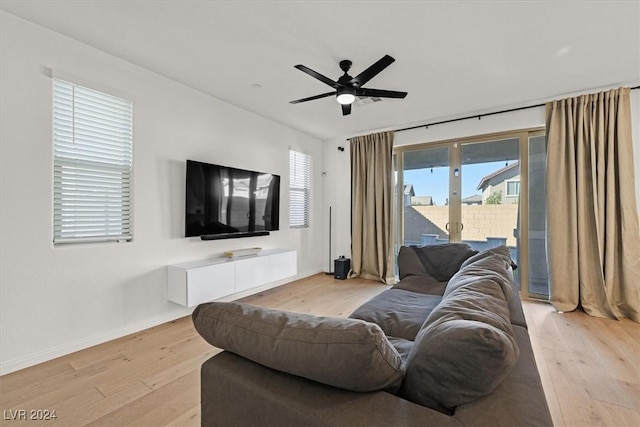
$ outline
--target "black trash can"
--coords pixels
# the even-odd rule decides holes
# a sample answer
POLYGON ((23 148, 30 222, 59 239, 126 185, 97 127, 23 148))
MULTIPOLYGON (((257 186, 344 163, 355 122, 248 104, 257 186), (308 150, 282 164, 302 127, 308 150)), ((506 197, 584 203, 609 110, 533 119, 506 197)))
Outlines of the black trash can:
POLYGON ((334 278, 342 280, 346 279, 350 270, 350 259, 343 257, 345 256, 340 256, 339 258, 334 260, 334 278))

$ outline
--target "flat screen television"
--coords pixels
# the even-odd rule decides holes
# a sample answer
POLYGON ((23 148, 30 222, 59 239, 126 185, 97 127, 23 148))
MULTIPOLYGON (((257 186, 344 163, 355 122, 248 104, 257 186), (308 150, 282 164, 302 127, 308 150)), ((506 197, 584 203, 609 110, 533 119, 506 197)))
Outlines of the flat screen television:
POLYGON ((187 159, 186 167, 185 237, 199 236, 204 240, 208 240, 261 235, 268 235, 270 231, 279 230, 280 175, 246 170, 195 161, 187 159))

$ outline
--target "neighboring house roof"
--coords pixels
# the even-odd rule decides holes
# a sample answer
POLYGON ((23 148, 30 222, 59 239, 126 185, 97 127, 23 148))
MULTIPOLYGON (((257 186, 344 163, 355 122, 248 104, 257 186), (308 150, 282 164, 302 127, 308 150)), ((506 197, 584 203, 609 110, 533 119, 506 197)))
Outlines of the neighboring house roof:
POLYGON ((411 200, 412 204, 419 204, 428 206, 432 206, 433 204, 433 200, 432 196, 413 196, 411 200))
POLYGON ((515 162, 500 169, 490 174, 483 177, 477 187, 477 189, 483 191, 488 185, 490 180, 500 175, 513 169, 514 168, 519 166, 519 162, 515 160, 515 162))
POLYGON ((404 195, 406 195, 415 196, 415 192, 412 184, 406 184, 404 187, 404 195))
POLYGON ((474 204, 478 203, 481 204, 483 199, 482 200, 482 195, 476 195, 469 196, 461 200, 461 203, 466 204, 474 204))

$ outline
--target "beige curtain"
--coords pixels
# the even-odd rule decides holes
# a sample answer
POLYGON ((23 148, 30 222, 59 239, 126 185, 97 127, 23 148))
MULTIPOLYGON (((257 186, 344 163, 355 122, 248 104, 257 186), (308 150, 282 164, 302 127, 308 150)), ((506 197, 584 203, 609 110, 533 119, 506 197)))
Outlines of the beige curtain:
POLYGON ((352 213, 352 261, 350 277, 359 277, 376 280, 391 284, 395 281, 393 262, 393 219, 392 215, 393 197, 393 173, 392 156, 394 135, 392 131, 351 138, 352 213))
POLYGON ((634 171, 631 132, 631 116, 628 87, 615 90, 556 101, 547 104, 547 135, 548 143, 547 188, 548 195, 547 234, 550 277, 550 300, 559 311, 571 311, 580 306, 592 316, 615 318, 628 317, 640 323, 640 239, 634 183, 634 171))

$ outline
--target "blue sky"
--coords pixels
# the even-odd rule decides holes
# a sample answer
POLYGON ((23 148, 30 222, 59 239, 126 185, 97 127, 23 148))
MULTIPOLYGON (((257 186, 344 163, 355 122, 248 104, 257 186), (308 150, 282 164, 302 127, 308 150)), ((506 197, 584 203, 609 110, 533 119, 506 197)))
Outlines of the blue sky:
MULTIPOLYGON (((440 205, 445 205, 446 200, 449 196, 449 167, 441 167, 439 168, 434 168, 432 173, 430 169, 420 169, 408 170, 404 172, 404 184, 413 184, 416 196, 432 196, 435 204, 440 205)), ((481 194, 477 187, 483 177, 500 169, 506 166, 504 162, 493 162, 489 163, 480 163, 467 165, 463 165, 461 174, 462 182, 462 198, 477 194, 481 194)))

